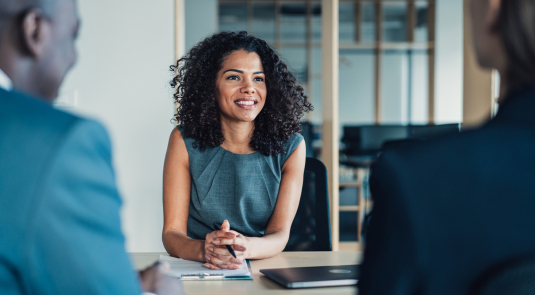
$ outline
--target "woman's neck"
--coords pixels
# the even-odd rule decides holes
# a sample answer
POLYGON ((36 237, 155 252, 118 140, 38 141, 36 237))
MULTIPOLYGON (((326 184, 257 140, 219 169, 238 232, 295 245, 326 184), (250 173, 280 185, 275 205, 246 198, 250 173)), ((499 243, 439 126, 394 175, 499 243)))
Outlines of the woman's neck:
POLYGON ((221 147, 231 152, 238 154, 249 154, 255 152, 250 146, 250 142, 252 138, 254 129, 254 122, 242 122, 232 121, 222 117, 221 122, 222 133, 224 138, 224 141, 221 147))

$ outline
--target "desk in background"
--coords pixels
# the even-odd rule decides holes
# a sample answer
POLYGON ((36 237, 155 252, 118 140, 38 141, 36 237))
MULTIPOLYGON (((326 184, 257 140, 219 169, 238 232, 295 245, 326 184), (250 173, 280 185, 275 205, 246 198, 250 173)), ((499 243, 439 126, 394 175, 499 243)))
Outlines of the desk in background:
MULTIPOLYGON (((259 272, 260 269, 296 267, 332 265, 342 265, 359 264, 362 257, 362 252, 358 251, 344 252, 341 251, 337 252, 284 252, 272 258, 261 260, 252 260, 251 264, 254 280, 250 281, 184 281, 184 290, 188 295, 205 294, 231 295, 240 294, 252 294, 256 295, 271 294, 302 294, 357 295, 357 290, 355 286, 345 287, 320 288, 302 289, 287 289, 272 281, 259 272)), ((159 259, 159 255, 164 253, 130 253, 134 265, 136 269, 141 269, 150 265, 159 259)))

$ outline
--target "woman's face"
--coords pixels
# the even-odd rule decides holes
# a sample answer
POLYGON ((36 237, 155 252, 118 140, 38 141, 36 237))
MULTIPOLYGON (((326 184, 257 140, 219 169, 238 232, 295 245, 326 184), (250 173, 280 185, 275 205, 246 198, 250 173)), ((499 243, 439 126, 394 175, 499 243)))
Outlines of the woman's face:
POLYGON ((498 28, 498 21, 500 12, 501 0, 471 0, 470 5, 472 36, 473 41, 477 58, 480 65, 485 68, 496 68, 499 70, 503 70, 504 66, 505 53, 499 33, 498 28))
POLYGON ((222 63, 222 68, 218 73, 216 80, 216 98, 223 118, 233 121, 248 122, 253 121, 264 107, 267 92, 266 87, 264 71, 260 57, 254 52, 249 53, 244 50, 240 50, 230 53, 222 63))

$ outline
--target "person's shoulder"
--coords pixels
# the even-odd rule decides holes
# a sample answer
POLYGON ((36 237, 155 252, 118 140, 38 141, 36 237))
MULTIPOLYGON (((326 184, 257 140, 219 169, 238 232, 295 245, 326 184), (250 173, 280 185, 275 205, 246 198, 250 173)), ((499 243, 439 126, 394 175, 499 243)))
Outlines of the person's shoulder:
POLYGON ((288 139, 287 143, 295 143, 299 144, 304 138, 300 133, 296 132, 288 139))
POLYGON ((296 132, 285 142, 286 154, 291 154, 299 145, 304 139, 304 138, 300 133, 296 132))
POLYGON ((372 176, 380 176, 384 179, 395 180, 400 183, 413 183, 427 179, 432 180, 437 177, 448 177, 468 168, 476 169, 480 163, 477 161, 486 161, 489 159, 481 159, 479 155, 482 148, 493 146, 494 139, 492 131, 485 128, 458 133, 434 139, 424 140, 420 141, 416 140, 408 140, 385 148, 378 158, 372 169, 372 176))
POLYGON ((72 125, 66 135, 65 143, 76 147, 80 150, 92 150, 107 158, 110 157, 111 149, 111 141, 108 133, 105 127, 99 122, 93 119, 77 117, 76 121, 72 125))
POLYGON ((16 128, 21 133, 33 133, 37 136, 42 135, 46 136, 52 133, 65 131, 65 129, 79 119, 78 117, 63 111, 56 109, 52 106, 38 99, 21 93, 13 92, 7 92, 2 90, 0 93, 1 114, 3 125, 9 128, 16 128))
POLYGON ((413 162, 421 160, 425 160, 425 162, 430 164, 436 161, 442 161, 448 158, 457 155, 461 152, 467 152, 477 146, 485 144, 485 139, 490 137, 486 136, 484 130, 476 130, 472 131, 464 132, 449 135, 433 139, 423 140, 409 140, 401 141, 385 147, 379 158, 386 159, 395 158, 395 161, 409 162, 413 162))
POLYGON ((180 147, 185 146, 188 152, 193 152, 194 154, 194 151, 199 149, 193 149, 193 144, 194 146, 195 139, 188 137, 185 136, 185 133, 184 128, 179 125, 176 125, 171 132, 171 133, 169 141, 174 145, 178 145, 180 147))
POLYGON ((170 139, 170 140, 175 141, 184 141, 183 133, 184 131, 182 127, 180 126, 175 126, 171 132, 170 139))

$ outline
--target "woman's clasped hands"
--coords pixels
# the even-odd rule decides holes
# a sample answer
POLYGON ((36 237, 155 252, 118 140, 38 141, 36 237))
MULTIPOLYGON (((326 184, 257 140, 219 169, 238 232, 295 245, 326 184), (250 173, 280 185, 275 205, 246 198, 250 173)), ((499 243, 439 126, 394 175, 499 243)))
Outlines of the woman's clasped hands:
POLYGON ((247 241, 246 237, 239 233, 230 229, 230 225, 227 219, 225 220, 222 225, 220 230, 214 231, 206 235, 204 251, 205 249, 205 267, 215 270, 222 269, 238 269, 244 261, 243 261, 247 256, 247 241), (225 245, 231 246, 236 254, 236 258, 233 257, 227 249, 225 245))

